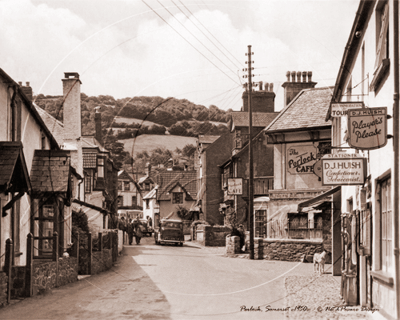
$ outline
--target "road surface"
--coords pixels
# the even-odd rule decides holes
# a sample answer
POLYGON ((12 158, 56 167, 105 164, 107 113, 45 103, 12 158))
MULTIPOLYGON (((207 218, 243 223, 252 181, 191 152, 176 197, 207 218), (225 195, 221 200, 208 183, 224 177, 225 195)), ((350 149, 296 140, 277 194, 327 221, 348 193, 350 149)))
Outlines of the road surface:
POLYGON ((271 308, 286 308, 284 284, 285 275, 312 273, 311 264, 262 260, 258 261, 224 257, 221 250, 196 246, 186 242, 183 247, 175 246, 155 246, 153 238, 143 238, 140 245, 126 246, 116 265, 108 271, 53 290, 53 292, 29 298, 0 310, 0 319, 175 319, 179 320, 202 319, 285 319, 284 311, 266 311, 267 306, 271 308), (262 311, 244 311, 258 308, 262 311))

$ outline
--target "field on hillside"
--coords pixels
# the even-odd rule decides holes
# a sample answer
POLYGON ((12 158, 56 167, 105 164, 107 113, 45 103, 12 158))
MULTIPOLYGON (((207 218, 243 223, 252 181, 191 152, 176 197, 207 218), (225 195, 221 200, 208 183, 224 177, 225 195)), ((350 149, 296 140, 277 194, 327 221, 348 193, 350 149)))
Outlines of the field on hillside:
POLYGON ((146 126, 150 126, 155 124, 154 122, 148 121, 144 121, 139 119, 133 118, 128 118, 116 116, 114 119, 114 122, 117 123, 122 123, 131 124, 135 123, 142 124, 146 126))
POLYGON ((197 138, 193 137, 189 137, 170 135, 145 135, 141 135, 134 139, 128 139, 120 140, 118 141, 124 144, 124 149, 132 155, 132 147, 134 156, 138 153, 146 150, 149 152, 154 149, 158 147, 164 147, 173 152, 177 148, 182 149, 185 145, 190 144, 196 145, 197 138))

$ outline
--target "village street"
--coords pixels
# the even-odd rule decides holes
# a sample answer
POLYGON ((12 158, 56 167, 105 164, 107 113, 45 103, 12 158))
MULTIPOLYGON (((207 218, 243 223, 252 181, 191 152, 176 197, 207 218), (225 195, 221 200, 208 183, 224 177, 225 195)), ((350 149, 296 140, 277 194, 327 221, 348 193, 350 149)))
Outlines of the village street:
POLYGON ((153 238, 143 238, 141 245, 126 246, 116 265, 111 270, 62 287, 53 289, 52 293, 48 293, 23 300, 5 308, 0 311, 0 319, 284 319, 284 312, 271 311, 267 312, 248 311, 240 311, 242 306, 260 308, 265 311, 265 307, 269 305, 274 308, 286 308, 284 280, 287 275, 312 274, 312 265, 293 262, 269 261, 253 261, 246 259, 223 257, 223 248, 200 247, 186 242, 183 247, 173 246, 155 246, 153 238))

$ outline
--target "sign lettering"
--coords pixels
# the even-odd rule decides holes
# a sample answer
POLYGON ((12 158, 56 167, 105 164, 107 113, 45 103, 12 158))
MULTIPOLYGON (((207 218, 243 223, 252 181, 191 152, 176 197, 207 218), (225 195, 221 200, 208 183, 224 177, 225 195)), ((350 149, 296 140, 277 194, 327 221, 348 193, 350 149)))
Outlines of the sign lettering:
POLYGON ((331 117, 342 117, 347 116, 348 112, 349 109, 362 108, 364 107, 364 103, 362 102, 342 102, 338 103, 332 103, 331 106, 331 117))
POLYGON ((318 152, 317 148, 312 145, 304 145, 302 146, 298 146, 289 148, 287 152, 287 158, 288 158, 287 162, 288 172, 291 174, 305 174, 314 173, 314 166, 315 162, 319 159, 318 152))
POLYGON ((322 160, 322 184, 327 186, 348 185, 363 185, 365 181, 365 158, 345 157, 339 158, 327 157, 323 157, 322 160))
POLYGON ((352 109, 348 110, 348 128, 349 138, 348 142, 351 147, 368 150, 380 148, 386 145, 387 141, 387 128, 386 124, 387 114, 387 107, 380 107, 378 108, 352 109))
POLYGON ((228 178, 228 195, 242 195, 243 193, 243 179, 241 178, 228 178))

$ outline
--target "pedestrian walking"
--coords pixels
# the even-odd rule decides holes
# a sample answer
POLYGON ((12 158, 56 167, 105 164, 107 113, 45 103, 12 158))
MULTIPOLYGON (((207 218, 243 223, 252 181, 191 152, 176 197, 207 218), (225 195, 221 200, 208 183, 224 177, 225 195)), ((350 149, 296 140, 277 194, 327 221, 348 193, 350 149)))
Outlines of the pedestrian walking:
POLYGON ((146 217, 148 218, 147 221, 148 227, 150 227, 151 229, 152 225, 152 218, 149 216, 146 217))
POLYGON ((140 243, 141 237, 143 236, 142 227, 139 217, 140 216, 138 216, 135 222, 135 236, 136 244, 139 245, 140 243))
POLYGON ((130 219, 130 220, 127 227, 128 232, 129 244, 130 245, 132 245, 134 233, 134 226, 132 222, 132 219, 130 219))

